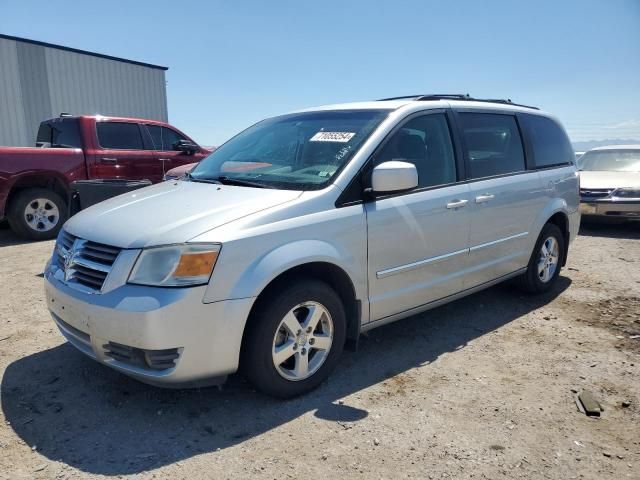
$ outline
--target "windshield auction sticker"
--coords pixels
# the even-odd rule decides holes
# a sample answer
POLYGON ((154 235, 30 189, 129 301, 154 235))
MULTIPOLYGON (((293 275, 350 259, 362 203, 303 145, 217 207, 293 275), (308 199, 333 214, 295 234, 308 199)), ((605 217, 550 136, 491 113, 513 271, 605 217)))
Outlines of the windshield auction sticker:
POLYGON ((308 141, 327 142, 333 142, 346 143, 354 137, 355 133, 349 132, 328 132, 322 131, 317 133, 308 141))

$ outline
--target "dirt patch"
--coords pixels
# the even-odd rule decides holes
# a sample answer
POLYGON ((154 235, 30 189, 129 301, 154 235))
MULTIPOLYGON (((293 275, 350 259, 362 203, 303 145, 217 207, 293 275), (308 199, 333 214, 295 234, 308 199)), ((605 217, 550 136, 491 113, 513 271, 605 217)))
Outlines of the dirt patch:
POLYGON ((577 321, 608 330, 615 334, 618 348, 625 348, 636 352, 640 352, 640 297, 636 296, 616 296, 613 298, 608 298, 595 302, 589 302, 584 305, 584 318, 579 318, 577 321))

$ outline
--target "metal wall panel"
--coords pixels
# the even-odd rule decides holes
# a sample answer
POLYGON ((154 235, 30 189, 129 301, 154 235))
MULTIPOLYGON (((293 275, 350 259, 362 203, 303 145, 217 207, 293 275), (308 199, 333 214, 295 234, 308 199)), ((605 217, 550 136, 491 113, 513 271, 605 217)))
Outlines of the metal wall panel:
POLYGON ((164 80, 164 71, 147 67, 50 48, 45 48, 52 111, 54 115, 63 112, 75 114, 95 114, 139 117, 167 121, 166 91, 164 80))
POLYGON ((37 129, 41 120, 57 116, 62 112, 78 115, 91 115, 96 114, 147 118, 164 121, 168 119, 166 96, 165 73, 162 69, 46 46, 0 38, 0 145, 33 146, 37 129))
POLYGON ((20 42, 16 43, 17 50, 20 84, 24 94, 22 98, 25 119, 24 128, 26 129, 31 141, 29 143, 35 142, 36 130, 36 126, 45 118, 49 117, 51 112, 51 105, 47 71, 45 59, 45 50, 41 47, 36 45, 20 42))
POLYGON ((0 39, 0 145, 13 145, 22 146, 31 144, 35 139, 35 131, 28 135, 26 129, 25 118, 22 97, 17 49, 17 42, 10 40, 0 39))

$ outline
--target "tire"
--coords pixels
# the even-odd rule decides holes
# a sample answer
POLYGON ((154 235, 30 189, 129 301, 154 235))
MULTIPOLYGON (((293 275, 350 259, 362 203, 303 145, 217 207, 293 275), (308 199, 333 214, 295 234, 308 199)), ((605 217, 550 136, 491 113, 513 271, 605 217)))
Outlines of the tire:
POLYGON ((522 276, 518 278, 519 287, 526 292, 534 294, 538 294, 546 292, 553 288, 559 275, 564 260, 565 244, 565 238, 561 231, 556 225, 548 223, 543 228, 537 241, 528 264, 527 270, 522 276), (541 273, 541 264, 543 255, 545 261, 552 264, 556 268, 550 268, 544 269, 541 273), (549 255, 543 252, 543 246, 545 247, 545 251, 549 251, 549 247, 558 254, 553 255, 549 255))
POLYGON ((344 347, 346 332, 346 319, 345 310, 340 298, 333 289, 323 282, 315 280, 289 281, 290 287, 281 290, 273 289, 274 295, 258 305, 255 313, 247 324, 241 359, 242 370, 251 383, 259 390, 269 395, 280 398, 291 398, 308 392, 319 386, 329 375, 336 365, 344 347), (310 333, 307 326, 309 321, 316 326, 310 333), (281 350, 281 357, 276 357, 276 349, 281 350), (307 366, 306 378, 303 374, 305 362, 307 366))
POLYGON ((28 188, 17 193, 10 203, 7 214, 8 221, 13 231, 21 237, 32 240, 43 240, 55 238, 68 217, 67 205, 60 195, 51 190, 43 188, 28 188))

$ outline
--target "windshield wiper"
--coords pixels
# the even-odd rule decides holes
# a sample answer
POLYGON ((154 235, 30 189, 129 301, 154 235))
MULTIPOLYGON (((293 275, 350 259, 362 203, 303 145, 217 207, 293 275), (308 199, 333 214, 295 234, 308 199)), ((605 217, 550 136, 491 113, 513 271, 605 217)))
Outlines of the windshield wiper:
POLYGON ((219 176, 214 179, 221 183, 227 185, 245 186, 257 188, 274 188, 264 184, 236 178, 232 178, 227 176, 219 176))
POLYGON ((223 183, 214 178, 203 178, 195 177, 189 172, 185 173, 185 178, 189 179, 190 181, 202 183, 220 184, 223 183))

